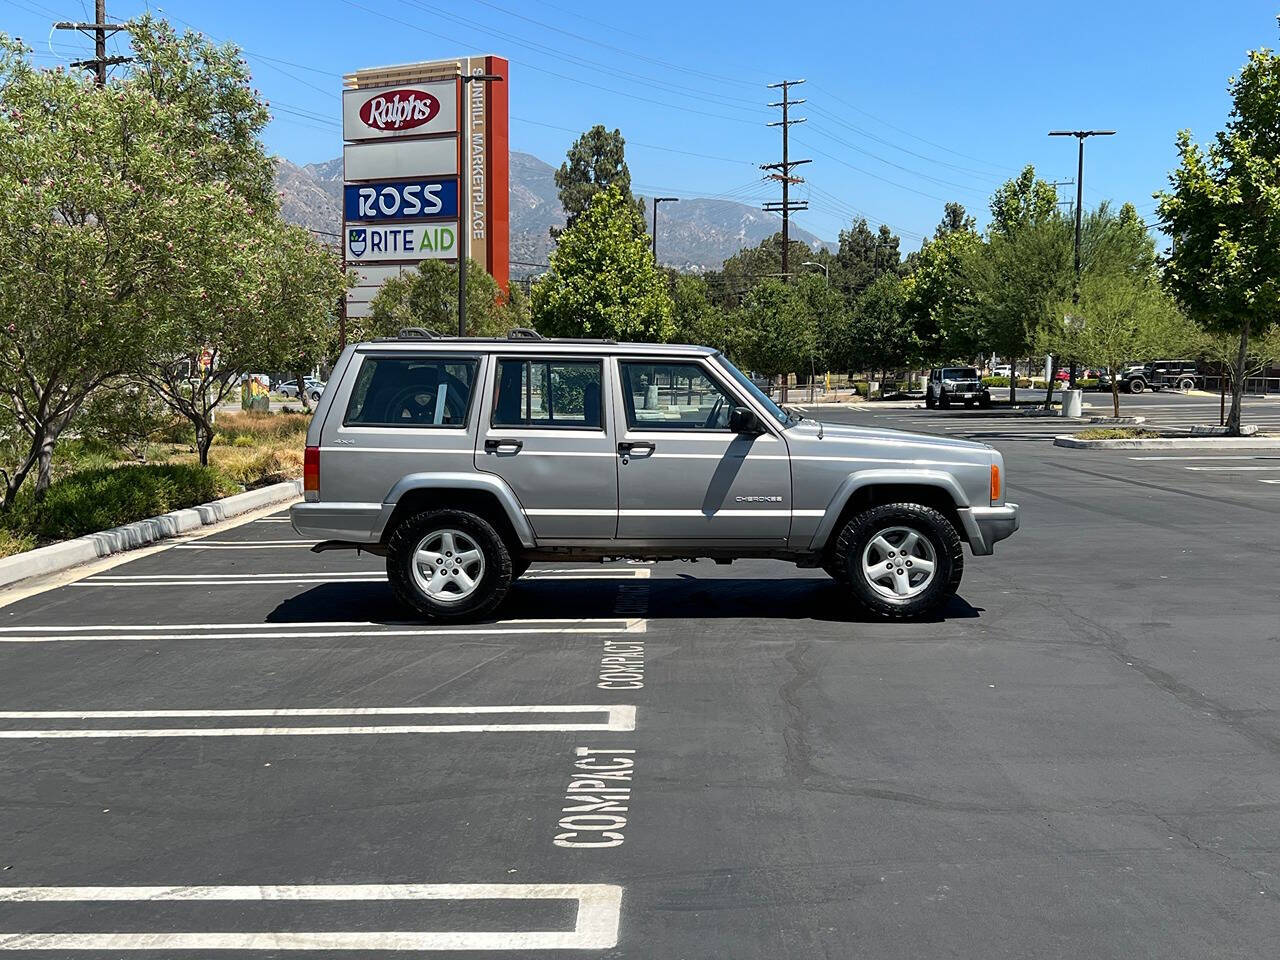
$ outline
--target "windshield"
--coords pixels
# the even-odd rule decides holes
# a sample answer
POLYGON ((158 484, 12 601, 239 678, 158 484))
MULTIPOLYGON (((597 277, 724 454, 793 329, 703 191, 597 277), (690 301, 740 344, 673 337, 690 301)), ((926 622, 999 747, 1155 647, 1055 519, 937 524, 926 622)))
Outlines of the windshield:
POLYGON ((966 379, 977 379, 978 375, 975 367, 966 367, 964 368, 947 368, 943 370, 943 379, 955 380, 966 379))
POLYGON ((739 370, 721 354, 717 354, 714 359, 775 418, 783 426, 790 424, 790 416, 762 391, 743 373, 739 370))

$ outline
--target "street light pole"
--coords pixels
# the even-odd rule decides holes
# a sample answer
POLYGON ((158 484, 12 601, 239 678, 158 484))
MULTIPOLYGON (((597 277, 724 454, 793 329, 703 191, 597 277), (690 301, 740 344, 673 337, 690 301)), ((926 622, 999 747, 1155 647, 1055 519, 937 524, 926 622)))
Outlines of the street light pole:
MULTIPOLYGON (((1116 130, 1084 130, 1068 131, 1049 131, 1049 136, 1075 136, 1078 140, 1078 169, 1076 181, 1077 191, 1075 210, 1074 251, 1074 282, 1072 298, 1073 305, 1078 305, 1080 297, 1080 282, 1082 266, 1081 255, 1084 143, 1087 138, 1093 136, 1115 136, 1116 130)), ((1076 364, 1073 359, 1070 366, 1070 386, 1074 389, 1076 378, 1076 364)))
POLYGON ((457 242, 458 265, 458 337, 466 337, 466 280, 470 233, 468 202, 470 191, 470 106, 467 91, 468 84, 475 82, 499 82, 504 79, 500 75, 480 74, 459 74, 460 86, 460 103, 464 119, 460 133, 462 140, 458 181, 458 210, 459 214, 457 242))
MULTIPOLYGON (((804 261, 801 266, 816 267, 822 270, 824 274, 826 288, 829 290, 830 283, 829 274, 829 269, 827 265, 816 261, 804 261)), ((816 373, 812 347, 813 345, 811 342, 811 366, 810 389, 810 403, 814 403, 814 381, 816 373)))
POLYGON ((657 259, 657 231, 658 205, 662 202, 678 202, 680 198, 672 197, 654 197, 652 200, 652 253, 656 266, 658 262, 657 259))

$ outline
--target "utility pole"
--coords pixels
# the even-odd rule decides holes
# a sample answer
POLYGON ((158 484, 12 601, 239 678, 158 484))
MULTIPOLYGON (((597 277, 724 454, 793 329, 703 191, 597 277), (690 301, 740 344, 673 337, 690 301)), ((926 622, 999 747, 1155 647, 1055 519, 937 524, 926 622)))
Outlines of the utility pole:
POLYGON ((468 84, 475 82, 499 82, 504 79, 499 75, 459 73, 459 104, 463 114, 462 146, 458 179, 458 204, 459 216, 457 240, 458 250, 458 337, 466 337, 466 285, 467 263, 469 254, 471 227, 469 222, 468 205, 471 178, 470 161, 471 138, 470 129, 471 105, 467 94, 468 84))
POLYGON ((654 197, 652 200, 652 218, 653 222, 652 231, 652 254, 656 267, 658 263, 657 256, 657 231, 658 205, 662 202, 678 202, 680 198, 672 197, 654 197))
POLYGON ((781 202, 767 202, 761 208, 767 212, 779 212, 782 217, 782 252, 781 257, 783 282, 789 282, 789 221, 791 212, 807 210, 807 201, 792 202, 789 197, 789 186, 804 182, 803 178, 792 176, 791 168, 811 161, 807 159, 791 160, 789 156, 789 126, 804 122, 808 118, 790 118, 789 108, 804 103, 805 99, 790 99, 790 87, 806 82, 802 79, 769 84, 768 89, 782 89, 782 100, 767 105, 771 107, 781 107, 783 119, 766 124, 771 127, 781 127, 782 139, 782 162, 761 165, 761 169, 772 172, 766 176, 781 183, 781 202))
MULTIPOLYGON (((1075 185, 1075 180, 1056 180, 1050 182, 1049 185, 1053 187, 1055 191, 1055 198, 1058 194, 1058 187, 1065 186, 1075 185)), ((1063 204, 1070 204, 1070 200, 1058 200, 1057 202, 1059 206, 1063 204)))
POLYGON ((108 66, 130 61, 132 58, 120 56, 107 57, 106 52, 106 41, 109 36, 127 29, 125 25, 108 23, 106 19, 105 0, 95 0, 95 22, 90 23, 62 21, 54 23, 54 29, 79 31, 93 37, 95 44, 95 54, 93 58, 70 62, 70 67, 94 67, 98 85, 105 86, 108 66))
MULTIPOLYGON (((1116 130, 1080 130, 1070 131, 1049 131, 1049 136, 1075 136, 1078 140, 1078 168, 1076 180, 1077 191, 1075 209, 1074 253, 1074 282, 1072 298, 1073 305, 1078 305, 1080 297, 1082 214, 1083 192, 1083 169, 1085 140, 1092 136, 1113 136, 1116 130)), ((1077 365, 1073 359, 1070 364, 1069 387, 1075 388, 1077 365)))

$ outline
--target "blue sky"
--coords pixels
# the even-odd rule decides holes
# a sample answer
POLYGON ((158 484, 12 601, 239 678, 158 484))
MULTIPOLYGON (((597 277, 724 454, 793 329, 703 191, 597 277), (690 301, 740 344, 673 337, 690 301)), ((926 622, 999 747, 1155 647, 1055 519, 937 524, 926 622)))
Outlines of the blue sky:
MULTIPOLYGON (((1153 218, 1152 191, 1165 185, 1177 130, 1188 127, 1202 141, 1222 126, 1229 108, 1226 84, 1252 47, 1280 45, 1276 0, 1037 3, 1017 2, 814 2, 789 8, 762 2, 670 2, 583 5, 569 0, 222 0, 218 2, 110 0, 108 13, 122 19, 149 8, 243 47, 276 117, 267 133, 270 149, 298 163, 327 160, 340 153, 339 94, 341 74, 358 67, 485 52, 511 59, 512 146, 557 165, 575 134, 598 121, 624 131, 635 190, 648 195, 717 196, 756 204, 777 194, 761 180, 758 164, 777 160, 780 148, 767 82, 804 77, 805 123, 793 129, 793 157, 811 157, 799 195, 811 202, 797 222, 828 240, 858 214, 891 225, 909 251, 934 229, 946 200, 958 200, 983 221, 990 190, 1030 161, 1047 180, 1075 177, 1075 141, 1046 137, 1049 128, 1115 128, 1118 136, 1089 142, 1086 159, 1085 203, 1133 201, 1145 217, 1153 218)), ((48 35, 51 19, 83 19, 93 0, 0 0, 0 30, 24 37, 45 66, 91 53, 91 45, 72 34, 48 35)))

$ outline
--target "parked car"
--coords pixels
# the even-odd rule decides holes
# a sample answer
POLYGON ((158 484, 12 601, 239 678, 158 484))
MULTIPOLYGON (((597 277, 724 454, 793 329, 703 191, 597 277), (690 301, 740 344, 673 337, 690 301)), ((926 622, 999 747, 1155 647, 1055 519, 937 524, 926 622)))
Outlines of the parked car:
MULTIPOLYGON (((318 402, 326 387, 326 383, 307 377, 304 381, 308 397, 313 403, 318 402)), ((280 383, 275 390, 290 399, 299 399, 299 392, 296 379, 280 383)))
MULTIPOLYGON (((1194 360, 1160 360, 1149 363, 1131 365, 1116 376, 1121 391, 1138 394, 1148 389, 1157 390, 1167 387, 1185 390, 1193 389, 1204 381, 1194 360)), ((1099 390, 1111 390, 1111 379, 1104 373, 1099 376, 1099 390)))
POLYGON ((976 404, 985 408, 991 406, 991 398, 989 390, 983 383, 975 367, 948 367, 931 369, 926 388, 925 403, 927 408, 932 409, 936 407, 948 409, 953 401, 961 401, 968 407, 976 404))
POLYGON ((992 369, 992 376, 997 377, 1012 378, 1013 374, 1013 369, 1011 364, 997 364, 992 369))
POLYGON ((295 531, 319 542, 312 550, 357 549, 385 555, 390 585, 403 603, 430 619, 455 620, 488 615, 532 561, 574 559, 773 558, 824 569, 842 585, 845 600, 883 618, 918 616, 944 605, 960 583, 966 541, 973 555, 985 555, 1019 527, 1019 506, 1005 501, 1004 458, 990 446, 972 441, 818 422, 786 413, 715 349, 695 346, 545 339, 526 333, 508 339, 442 338, 417 334, 348 346, 342 353, 308 431, 304 465, 304 501, 290 510, 295 531))

